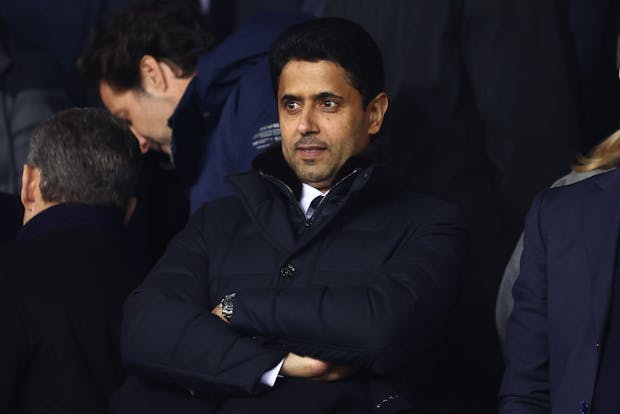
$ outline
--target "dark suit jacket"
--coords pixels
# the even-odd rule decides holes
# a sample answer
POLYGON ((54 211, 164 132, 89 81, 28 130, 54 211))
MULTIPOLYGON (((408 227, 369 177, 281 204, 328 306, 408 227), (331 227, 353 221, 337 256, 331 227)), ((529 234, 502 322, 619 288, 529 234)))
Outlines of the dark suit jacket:
POLYGON ((603 341, 605 321, 609 311, 618 247, 618 236, 620 225, 620 171, 615 170, 572 185, 546 190, 535 199, 527 219, 520 275, 513 289, 515 305, 507 326, 506 347, 507 364, 501 391, 502 413, 581 413, 591 401, 600 357, 600 345, 603 341))
MULTIPOLYGON (((119 330, 123 299, 140 281, 130 265, 128 249, 122 237, 121 213, 116 220, 82 220, 65 222, 54 220, 41 227, 40 219, 31 224, 27 239, 4 247, 0 252, 1 273, 0 278, 0 413, 106 413, 108 397, 124 378, 119 352, 119 330)), ((58 213, 64 206, 55 206, 50 214, 58 213)), ((88 207, 77 208, 82 215, 88 207)))

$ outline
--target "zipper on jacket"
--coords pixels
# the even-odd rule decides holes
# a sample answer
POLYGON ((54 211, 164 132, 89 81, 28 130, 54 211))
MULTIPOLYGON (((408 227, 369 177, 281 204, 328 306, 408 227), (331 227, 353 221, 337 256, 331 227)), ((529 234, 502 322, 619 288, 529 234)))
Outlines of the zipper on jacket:
POLYGON ((316 216, 327 199, 333 194, 333 190, 347 180, 362 170, 357 168, 341 178, 337 183, 330 187, 329 191, 325 197, 320 201, 310 218, 306 218, 306 213, 302 210, 291 188, 283 181, 269 174, 259 171, 258 173, 262 176, 275 184, 285 188, 293 200, 294 200, 297 207, 297 211, 304 217, 304 231, 309 229, 312 225, 313 221, 312 218, 316 216))
POLYGON ((304 218, 305 220, 305 213, 301 208, 295 197, 294 193, 292 190, 286 183, 279 179, 273 176, 260 171, 258 173, 266 179, 281 187, 285 188, 296 206, 298 211, 304 218))
POLYGON ((308 218, 307 216, 305 222, 304 226, 304 230, 306 230, 310 228, 312 224, 312 217, 315 217, 320 208, 325 200, 329 195, 331 193, 329 193, 321 199, 316 207, 313 212, 312 216, 308 218))
POLYGON ((289 194, 295 202, 297 209, 302 215, 304 218, 304 231, 308 229, 312 226, 313 222, 312 217, 316 217, 321 208, 326 200, 333 194, 333 190, 351 177, 359 172, 361 170, 356 168, 351 172, 342 178, 335 184, 331 187, 327 195, 321 199, 314 212, 311 218, 307 218, 305 212, 301 208, 295 197, 294 193, 290 187, 285 183, 281 180, 271 175, 261 172, 258 173, 265 178, 287 189, 289 194))
POLYGON ((305 229, 309 229, 312 225, 313 221, 313 217, 318 217, 318 214, 325 201, 333 194, 333 190, 335 189, 345 181, 360 171, 359 169, 354 169, 353 171, 342 178, 335 184, 331 187, 327 195, 322 199, 320 201, 312 215, 313 216, 306 220, 305 229))

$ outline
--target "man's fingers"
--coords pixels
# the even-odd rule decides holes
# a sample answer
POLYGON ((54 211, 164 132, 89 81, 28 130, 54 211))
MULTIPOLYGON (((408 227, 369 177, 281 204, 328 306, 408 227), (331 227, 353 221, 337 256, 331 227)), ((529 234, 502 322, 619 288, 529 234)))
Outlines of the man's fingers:
POLYGON ((284 376, 306 378, 310 378, 326 374, 331 366, 330 363, 309 357, 303 357, 293 353, 289 353, 284 362, 281 371, 284 376))
POLYGON ((229 323, 229 322, 224 316, 220 305, 217 305, 211 312, 212 314, 217 316, 222 320, 227 323, 229 323))
POLYGON ((353 367, 344 365, 337 366, 333 366, 328 372, 323 375, 313 378, 317 380, 328 381, 328 382, 341 380, 346 378, 353 374, 357 370, 353 367))
POLYGON ((311 378, 316 376, 323 375, 329 370, 331 365, 328 362, 320 360, 307 357, 301 357, 304 358, 311 378))

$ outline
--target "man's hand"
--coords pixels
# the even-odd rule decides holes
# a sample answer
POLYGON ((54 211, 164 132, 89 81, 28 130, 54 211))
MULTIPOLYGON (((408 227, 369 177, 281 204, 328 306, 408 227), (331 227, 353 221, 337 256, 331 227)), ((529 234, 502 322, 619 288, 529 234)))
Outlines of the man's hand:
POLYGON ((280 372, 281 375, 289 377, 310 378, 321 376, 326 374, 331 367, 331 363, 315 359, 298 355, 290 352, 285 359, 280 372))
POLYGON ((349 366, 339 365, 334 365, 328 362, 308 357, 301 356, 290 352, 285 359, 279 374, 289 377, 309 378, 326 381, 335 381, 343 379, 355 372, 355 368, 349 366))
MULTIPOLYGON (((279 374, 287 377, 308 378, 325 381, 337 381, 346 378, 355 372, 356 368, 344 365, 334 365, 328 362, 308 357, 298 355, 290 352, 285 359, 279 374)), ((211 313, 215 315, 225 322, 230 323, 223 315, 221 306, 218 304, 212 309, 211 313)))
POLYGON ((326 373, 312 379, 331 382, 340 380, 344 379, 348 377, 357 371, 357 368, 351 366, 343 365, 335 365, 330 368, 326 373))
POLYGON ((219 304, 215 306, 215 308, 210 312, 213 314, 217 316, 222 320, 227 323, 229 323, 229 321, 223 315, 221 306, 219 304))

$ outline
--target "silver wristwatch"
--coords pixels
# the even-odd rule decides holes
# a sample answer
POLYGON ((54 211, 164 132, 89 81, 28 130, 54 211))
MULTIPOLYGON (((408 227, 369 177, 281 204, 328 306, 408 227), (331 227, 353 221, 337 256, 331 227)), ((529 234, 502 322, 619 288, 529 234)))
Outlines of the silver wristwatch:
POLYGON ((231 318, 233 313, 234 303, 234 298, 236 295, 236 293, 231 293, 226 295, 225 295, 223 299, 220 301, 220 305, 222 312, 222 314, 227 321, 230 321, 231 318))

